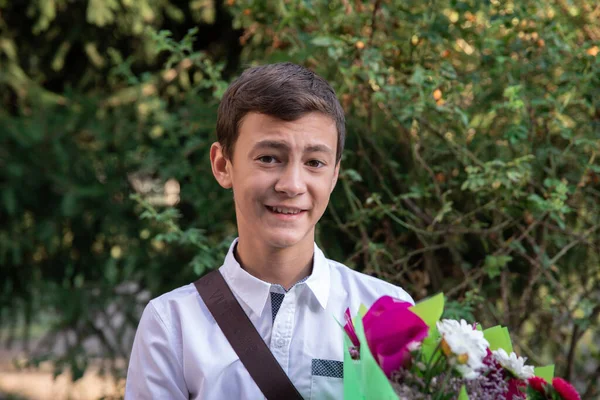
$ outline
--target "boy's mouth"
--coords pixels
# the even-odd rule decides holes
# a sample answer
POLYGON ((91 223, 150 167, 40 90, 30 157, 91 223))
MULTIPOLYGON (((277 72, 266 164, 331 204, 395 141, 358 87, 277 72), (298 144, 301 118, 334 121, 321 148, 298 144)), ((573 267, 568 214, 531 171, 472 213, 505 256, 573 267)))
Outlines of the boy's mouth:
POLYGON ((291 207, 273 206, 269 206, 267 205, 266 207, 271 213, 283 216, 296 216, 305 212, 306 210, 301 209, 299 208, 291 207))

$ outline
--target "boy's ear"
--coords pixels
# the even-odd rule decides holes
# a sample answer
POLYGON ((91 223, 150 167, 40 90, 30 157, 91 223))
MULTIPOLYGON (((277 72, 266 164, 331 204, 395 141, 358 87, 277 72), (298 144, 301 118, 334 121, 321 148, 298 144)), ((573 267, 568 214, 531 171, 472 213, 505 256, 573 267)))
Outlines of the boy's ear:
POLYGON ((232 181, 230 165, 230 161, 226 158, 222 147, 220 143, 216 142, 212 144, 210 151, 210 156, 212 171, 214 176, 217 181, 223 188, 228 189, 232 188, 232 181))
POLYGON ((332 181, 332 183, 330 193, 333 192, 334 189, 336 185, 339 175, 340 168, 341 164, 341 161, 338 161, 337 165, 335 166, 334 175, 332 181))

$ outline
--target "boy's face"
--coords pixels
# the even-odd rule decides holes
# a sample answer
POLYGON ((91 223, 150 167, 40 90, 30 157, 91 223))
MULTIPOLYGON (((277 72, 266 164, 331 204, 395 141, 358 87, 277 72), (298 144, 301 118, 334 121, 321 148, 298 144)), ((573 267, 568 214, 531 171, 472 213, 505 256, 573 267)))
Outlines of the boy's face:
POLYGON ((253 112, 246 115, 242 121, 233 154, 233 162, 224 158, 218 142, 210 149, 214 175, 223 187, 233 189, 239 235, 242 239, 255 245, 281 249, 301 244, 312 246, 315 225, 324 213, 339 173, 339 163, 336 163, 337 131, 334 120, 322 113, 308 113, 296 121, 286 122, 270 116, 253 112))

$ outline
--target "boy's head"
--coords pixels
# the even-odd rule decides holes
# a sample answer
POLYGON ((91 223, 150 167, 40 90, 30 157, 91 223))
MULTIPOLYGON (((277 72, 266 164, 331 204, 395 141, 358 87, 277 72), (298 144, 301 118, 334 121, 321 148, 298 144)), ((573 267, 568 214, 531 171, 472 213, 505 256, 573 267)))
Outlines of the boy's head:
POLYGON ((260 66, 246 70, 227 90, 220 104, 217 121, 218 141, 211 146, 211 164, 216 179, 224 188, 233 188, 239 239, 254 247, 287 248, 301 245, 299 249, 312 250, 315 226, 327 207, 330 195, 337 181, 345 134, 345 121, 343 111, 332 88, 325 80, 303 67, 289 63, 260 66))
POLYGON ((284 121, 294 121, 311 112, 317 112, 328 116, 336 123, 337 135, 336 162, 340 161, 344 146, 345 138, 345 119, 344 112, 336 96, 334 89, 322 78, 307 68, 287 62, 254 67, 246 70, 229 86, 224 95, 219 106, 216 129, 218 140, 222 147, 226 158, 232 159, 241 124, 248 113, 254 112, 268 115, 284 121))

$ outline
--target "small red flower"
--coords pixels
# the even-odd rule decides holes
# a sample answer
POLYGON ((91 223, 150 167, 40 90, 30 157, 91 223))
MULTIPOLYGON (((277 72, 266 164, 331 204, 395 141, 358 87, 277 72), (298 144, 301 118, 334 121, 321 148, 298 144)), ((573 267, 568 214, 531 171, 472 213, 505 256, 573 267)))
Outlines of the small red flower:
POLYGON ((558 392, 562 399, 567 400, 581 400, 580 396, 574 387, 567 381, 561 378, 555 378, 552 380, 552 384, 557 393, 558 392))
POLYGON ((545 394, 545 386, 547 385, 547 381, 544 379, 540 377, 534 377, 528 379, 528 383, 531 388, 540 393, 545 394))

